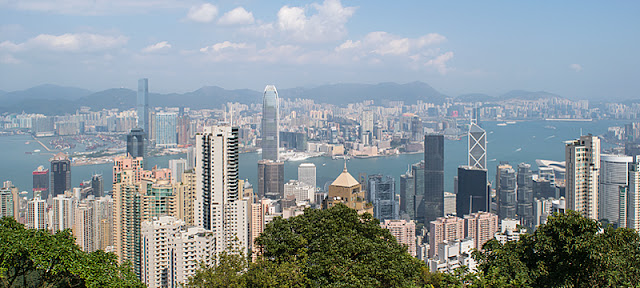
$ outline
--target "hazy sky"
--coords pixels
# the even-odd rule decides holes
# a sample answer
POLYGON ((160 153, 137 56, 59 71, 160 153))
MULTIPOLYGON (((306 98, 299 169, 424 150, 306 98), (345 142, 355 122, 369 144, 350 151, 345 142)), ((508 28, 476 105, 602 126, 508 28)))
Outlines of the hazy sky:
POLYGON ((497 95, 513 89, 544 90, 571 98, 610 99, 640 98, 640 1, 346 1, 330 0, 314 2, 298 1, 217 1, 207 2, 186 0, 0 0, 0 89, 10 91, 47 83, 85 88, 95 91, 115 87, 136 88, 137 78, 148 77, 151 92, 186 92, 206 85, 260 90, 268 83, 283 88, 345 82, 368 83, 425 81, 448 96, 476 92, 497 95))

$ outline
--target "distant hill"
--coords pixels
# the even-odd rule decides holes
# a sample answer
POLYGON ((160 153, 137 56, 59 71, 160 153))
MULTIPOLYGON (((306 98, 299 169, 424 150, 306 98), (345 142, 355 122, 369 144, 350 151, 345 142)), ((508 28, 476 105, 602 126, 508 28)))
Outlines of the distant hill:
POLYGON ((0 93, 0 111, 5 112, 14 112, 18 113, 23 111, 27 113, 41 113, 51 115, 62 114, 75 111, 78 106, 76 101, 81 98, 92 93, 91 91, 84 89, 72 87, 66 87, 48 84, 33 87, 25 90, 0 93))
POLYGON ((319 86, 314 88, 295 88, 278 90, 280 97, 290 99, 300 98, 312 99, 319 103, 327 103, 340 105, 368 100, 373 100, 376 104, 381 105, 385 104, 389 101, 403 101, 408 104, 412 104, 420 100, 431 103, 439 104, 445 101, 446 96, 436 90, 427 84, 422 82, 413 82, 405 84, 392 83, 369 84, 336 84, 319 86))
POLYGON ((461 102, 481 102, 496 101, 496 98, 492 96, 486 94, 478 93, 471 93, 469 94, 463 94, 456 97, 455 100, 461 102))
POLYGON ((563 98, 562 96, 544 91, 536 91, 534 92, 530 91, 516 90, 512 90, 498 97, 502 100, 514 99, 527 100, 533 100, 553 98, 563 98))
POLYGON ((138 92, 129 89, 121 88, 113 88, 110 89, 94 93, 78 99, 79 106, 86 106, 90 107, 94 110, 111 109, 116 108, 122 110, 126 110, 135 106, 136 102, 136 93, 138 92))

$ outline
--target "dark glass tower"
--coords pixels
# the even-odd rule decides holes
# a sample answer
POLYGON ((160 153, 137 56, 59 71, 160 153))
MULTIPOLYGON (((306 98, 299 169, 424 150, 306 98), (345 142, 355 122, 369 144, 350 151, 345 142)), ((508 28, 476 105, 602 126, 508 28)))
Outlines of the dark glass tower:
POLYGON ((49 190, 49 170, 44 168, 43 166, 39 166, 36 170, 32 172, 33 180, 33 190, 34 196, 39 193, 42 199, 47 199, 49 190))
POLYGON ((521 221, 521 224, 524 226, 533 228, 533 181, 532 177, 531 164, 521 163, 518 165, 517 184, 517 213, 521 221))
POLYGON ((138 128, 134 128, 127 136, 127 153, 134 158, 140 157, 144 157, 144 145, 145 133, 142 129, 138 128))
POLYGON ((64 194, 64 192, 71 189, 71 163, 69 159, 65 153, 60 152, 51 159, 51 196, 55 197, 60 194, 64 194))
POLYGON ((458 169, 458 193, 456 197, 456 212, 459 217, 480 211, 489 212, 490 204, 489 190, 487 184, 487 170, 469 166, 460 166, 458 169))
POLYGON ((138 115, 137 123, 137 127, 143 129, 144 132, 147 133, 149 132, 149 115, 148 92, 148 78, 143 78, 138 80, 137 103, 137 117, 138 115))
POLYGON ((398 209, 395 197, 395 178, 390 176, 385 176, 378 174, 368 176, 368 191, 370 195, 369 197, 374 206, 374 217, 380 220, 380 221, 397 219, 398 217, 397 213, 398 209))
POLYGON ((260 160, 258 163, 258 196, 261 198, 265 197, 273 200, 284 199, 284 162, 268 160, 260 160))
POLYGON ((415 218, 415 182, 413 173, 410 167, 406 174, 400 176, 400 213, 405 214, 411 219, 415 218))
POLYGON ((93 195, 97 197, 101 197, 104 196, 104 183, 103 178, 101 174, 95 174, 94 176, 93 174, 91 181, 91 185, 93 193, 93 195))
POLYGON ((262 128, 262 159, 277 161, 279 158, 279 154, 278 150, 279 144, 279 102, 277 90, 274 85, 267 85, 264 92, 263 101, 262 128))
POLYGON ((414 203, 415 211, 414 213, 416 222, 425 223, 424 220, 426 215, 425 210, 425 198, 424 200, 425 192, 425 164, 423 160, 420 162, 412 165, 412 173, 414 176, 414 203))
POLYGON ((516 194, 516 172, 511 166, 506 163, 501 163, 497 168, 495 187, 498 200, 498 214, 501 219, 509 218, 510 219, 515 219, 516 215, 516 207, 517 203, 516 194))
POLYGON ((444 135, 425 135, 424 144, 424 150, 425 172, 424 170, 425 184, 424 200, 425 204, 425 215, 424 222, 425 227, 429 227, 429 223, 444 215, 444 135))

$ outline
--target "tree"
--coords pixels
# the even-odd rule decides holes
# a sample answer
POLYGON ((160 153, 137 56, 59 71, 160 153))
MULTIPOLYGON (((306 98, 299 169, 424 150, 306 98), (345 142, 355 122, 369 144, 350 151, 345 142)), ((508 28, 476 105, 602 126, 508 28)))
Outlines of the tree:
POLYGON ((145 287, 137 278, 128 265, 118 265, 115 254, 98 251, 90 253, 85 253, 76 245, 73 236, 69 230, 58 231, 54 235, 42 230, 26 229, 11 217, 0 218, 0 286, 5 287, 45 287, 49 286, 62 287, 145 287))

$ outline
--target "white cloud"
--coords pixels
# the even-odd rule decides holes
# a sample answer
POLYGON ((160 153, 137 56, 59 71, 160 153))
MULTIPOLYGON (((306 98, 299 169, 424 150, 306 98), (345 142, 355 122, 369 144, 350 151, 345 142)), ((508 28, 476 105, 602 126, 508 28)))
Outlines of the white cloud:
POLYGON ((219 52, 226 49, 227 50, 232 50, 245 49, 250 47, 248 44, 244 43, 235 43, 228 41, 223 41, 225 42, 217 43, 215 44, 210 46, 204 47, 200 49, 200 52, 206 52, 210 51, 215 52, 219 52))
POLYGON ((172 46, 167 41, 163 41, 146 47, 142 49, 142 52, 149 53, 155 52, 157 51, 170 49, 172 46))
POLYGON ((222 25, 246 25, 254 23, 254 18, 252 12, 249 12, 242 7, 238 7, 226 13, 219 19, 218 23, 222 25))
POLYGON ((189 20, 197 22, 206 23, 210 22, 217 16, 218 12, 218 8, 210 3, 205 3, 198 6, 192 6, 189 10, 187 17, 189 20))
POLYGON ((346 41, 334 49, 337 52, 354 49, 360 47, 361 45, 361 41, 356 41, 348 40, 346 41))
POLYGON ((22 62, 11 55, 9 54, 3 54, 5 55, 0 55, 0 63, 11 64, 19 64, 22 62))
POLYGON ((582 71, 583 67, 579 64, 570 64, 569 67, 571 69, 577 72, 578 72, 582 71))
POLYGON ((74 34, 69 33, 60 35, 41 34, 22 43, 16 43, 9 41, 0 42, 0 49, 14 52, 26 50, 38 49, 67 52, 88 52, 106 50, 124 46, 127 42, 129 38, 122 36, 111 36, 87 33, 82 33, 74 34))
POLYGON ((151 10, 166 9, 173 9, 187 7, 188 4, 184 1, 178 0, 105 0, 90 1, 82 0, 23 0, 21 1, 0 1, 0 8, 5 7, 9 9, 44 12, 59 14, 86 15, 126 14, 136 14, 147 13, 151 10))
POLYGON ((453 58, 454 54, 454 53, 449 51, 436 57, 436 58, 430 60, 425 63, 425 66, 436 68, 439 73, 443 75, 447 73, 449 69, 446 65, 446 62, 453 58))
POLYGON ((318 12, 307 18, 304 7, 295 7, 283 6, 278 13, 277 27, 291 38, 297 41, 308 42, 322 42, 338 40, 346 36, 347 32, 345 25, 348 20, 355 12, 356 7, 343 7, 339 0, 325 0, 321 5, 316 3, 309 5, 318 12))

